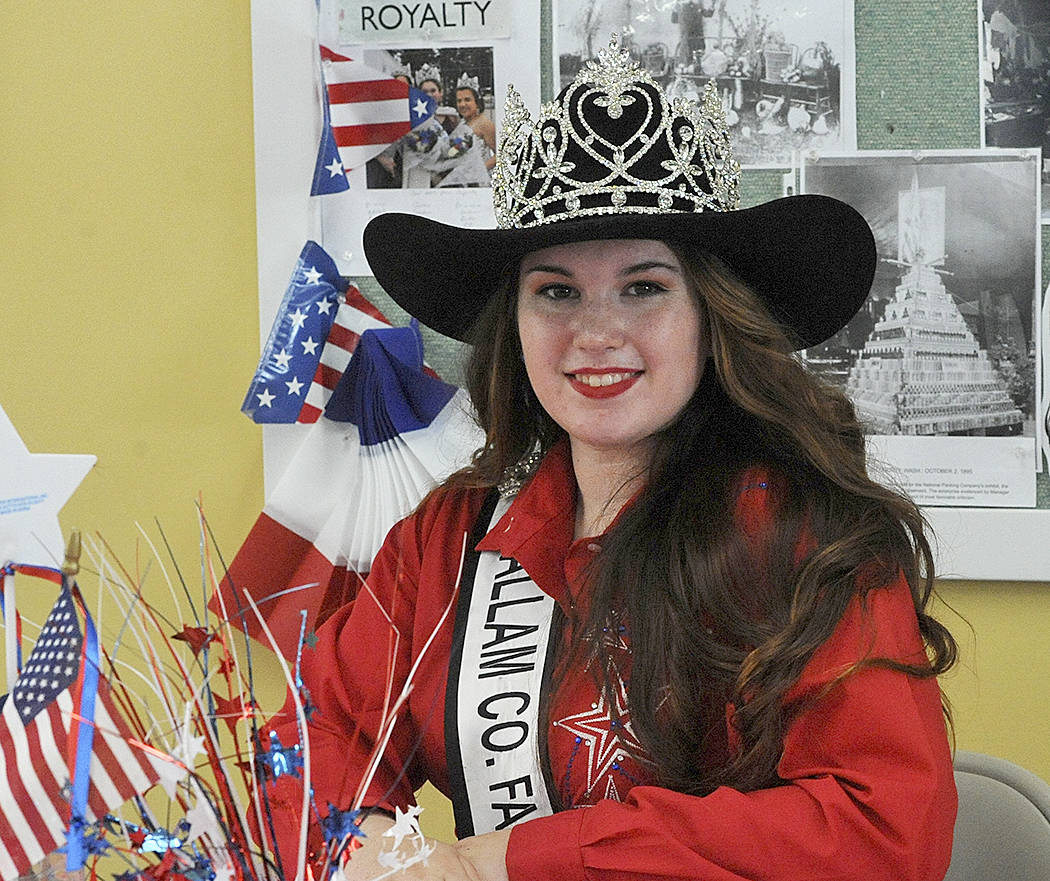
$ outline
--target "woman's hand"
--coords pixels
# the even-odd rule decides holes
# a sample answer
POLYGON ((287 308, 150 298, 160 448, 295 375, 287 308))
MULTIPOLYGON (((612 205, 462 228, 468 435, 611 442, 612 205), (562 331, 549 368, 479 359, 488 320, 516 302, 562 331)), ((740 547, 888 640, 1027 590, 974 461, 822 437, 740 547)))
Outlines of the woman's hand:
POLYGON ((342 881, 369 881, 384 876, 406 881, 507 881, 505 860, 509 830, 476 836, 453 844, 428 839, 426 843, 434 848, 426 860, 393 872, 379 861, 380 855, 391 848, 384 834, 394 826, 394 820, 379 814, 372 814, 362 822, 361 827, 366 836, 361 847, 354 851, 350 859, 342 868, 340 873, 342 881))
POLYGON ((455 847, 461 857, 471 864, 482 881, 509 881, 506 866, 506 856, 510 833, 509 829, 466 838, 456 843, 455 847))

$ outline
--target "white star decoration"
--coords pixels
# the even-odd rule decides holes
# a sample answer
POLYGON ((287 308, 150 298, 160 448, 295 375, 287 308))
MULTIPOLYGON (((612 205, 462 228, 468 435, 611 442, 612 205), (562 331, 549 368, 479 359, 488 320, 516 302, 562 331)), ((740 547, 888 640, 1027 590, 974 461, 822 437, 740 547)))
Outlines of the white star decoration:
POLYGON ((325 167, 330 173, 330 177, 336 177, 340 174, 345 173, 341 161, 336 158, 331 164, 325 167))
POLYGON ((300 329, 303 325, 308 316, 301 309, 297 308, 294 312, 289 315, 289 317, 292 323, 293 330, 300 329))
MULTIPOLYGON (((588 795, 599 780, 611 773, 613 764, 621 761, 624 753, 624 746, 612 725, 613 715, 607 704, 607 697, 603 692, 596 706, 583 712, 558 720, 555 724, 581 739, 587 746, 588 754, 587 791, 588 795)), ((622 680, 618 678, 615 698, 617 714, 624 740, 636 752, 641 752, 643 748, 635 736, 628 716, 626 689, 622 680)))
POLYGON ((404 838, 421 834, 418 819, 422 809, 417 806, 411 806, 404 812, 399 806, 395 806, 395 824, 384 832, 384 837, 394 837, 393 847, 395 851, 400 848, 404 838))
POLYGON ((275 396, 267 390, 264 389, 263 393, 258 393, 256 396, 259 402, 259 406, 266 407, 272 407, 272 403, 275 398, 275 396))
POLYGON ((426 102, 422 99, 417 99, 413 109, 416 116, 422 117, 426 116, 428 107, 426 102))
POLYGON ((392 837, 394 842, 391 850, 382 852, 376 855, 377 862, 389 871, 372 880, 378 881, 420 862, 426 862, 435 846, 427 841, 421 832, 418 820, 423 808, 416 806, 410 806, 405 812, 399 807, 395 808, 395 824, 383 833, 384 837, 392 837), (402 844, 407 837, 413 847, 403 849, 402 844), (403 851, 410 850, 409 854, 403 851))
POLYGON ((188 773, 188 769, 181 760, 177 760, 175 756, 171 756, 170 760, 154 761, 153 764, 159 776, 159 783, 171 801, 174 800, 178 786, 186 777, 188 773))
POLYGON ((194 783, 193 787, 196 791, 196 800, 194 806, 186 811, 185 818, 189 825, 189 830, 186 835, 186 842, 194 841, 202 835, 206 835, 212 843, 221 843, 226 839, 213 809, 201 791, 199 785, 194 783))
POLYGON ((288 388, 289 394, 300 395, 302 389, 304 384, 297 379, 297 377, 293 377, 291 381, 286 381, 285 383, 288 388))
POLYGON ((276 366, 282 370, 287 368, 292 356, 284 350, 275 354, 274 358, 276 366))
POLYGON ((175 746, 171 754, 190 768, 195 766, 196 757, 205 752, 204 745, 205 739, 203 735, 191 735, 188 727, 184 729, 182 738, 175 746))
POLYGON ((322 299, 317 301, 316 306, 319 314, 329 315, 332 307, 335 303, 335 301, 328 299, 322 299))
POLYGON ((316 349, 319 344, 319 342, 313 340, 311 336, 300 342, 304 350, 304 354, 309 354, 311 355, 316 354, 316 349))
POLYGON ((57 514, 97 461, 94 455, 31 454, 4 411, 0 406, 0 559, 0 563, 9 561, 41 565, 58 565, 63 560, 65 543, 57 514))
POLYGON ((322 277, 322 275, 315 267, 311 267, 308 271, 305 272, 305 279, 308 284, 313 285, 317 284, 322 277))

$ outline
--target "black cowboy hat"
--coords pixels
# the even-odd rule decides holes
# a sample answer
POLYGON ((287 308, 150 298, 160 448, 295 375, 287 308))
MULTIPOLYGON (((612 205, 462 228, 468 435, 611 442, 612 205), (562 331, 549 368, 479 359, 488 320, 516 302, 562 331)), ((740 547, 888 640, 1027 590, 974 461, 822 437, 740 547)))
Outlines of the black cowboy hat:
POLYGON ((364 251, 377 281, 397 303, 426 325, 450 337, 465 341, 504 269, 529 252, 571 242, 614 239, 652 239, 668 242, 686 253, 716 255, 760 296, 773 316, 783 324, 799 349, 822 342, 844 326, 860 307, 869 292, 876 265, 875 240, 865 219, 849 205, 825 196, 799 194, 745 209, 736 207, 739 167, 733 159, 721 103, 713 86, 708 86, 703 101, 667 100, 660 87, 613 41, 533 124, 512 90, 493 184, 498 229, 464 229, 410 214, 386 213, 371 220, 364 231, 364 251))

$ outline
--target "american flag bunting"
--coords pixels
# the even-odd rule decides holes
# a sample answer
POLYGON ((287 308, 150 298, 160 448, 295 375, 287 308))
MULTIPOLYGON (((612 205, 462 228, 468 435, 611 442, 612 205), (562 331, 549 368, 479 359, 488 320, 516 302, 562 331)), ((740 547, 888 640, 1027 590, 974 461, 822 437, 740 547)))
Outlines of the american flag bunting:
POLYGON ((368 330, 389 326, 390 322, 354 285, 349 285, 329 333, 311 385, 299 414, 298 421, 304 423, 316 422, 323 412, 364 332, 368 330))
POLYGON ((364 330, 390 325, 385 316, 340 274, 332 258, 316 243, 308 241, 299 256, 241 408, 256 424, 316 422, 364 330))

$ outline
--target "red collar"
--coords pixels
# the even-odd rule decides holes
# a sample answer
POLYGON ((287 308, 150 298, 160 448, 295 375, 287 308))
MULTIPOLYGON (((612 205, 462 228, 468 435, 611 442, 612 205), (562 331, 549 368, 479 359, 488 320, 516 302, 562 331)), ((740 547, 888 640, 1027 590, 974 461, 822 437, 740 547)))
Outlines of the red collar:
POLYGON ((565 564, 573 542, 577 489, 568 441, 562 439, 547 453, 536 472, 517 495, 504 515, 476 546, 478 551, 498 551, 502 556, 514 558, 524 567, 540 588, 560 602, 567 604, 566 585, 567 576, 565 564))
POLYGON ((518 493, 508 510, 478 544, 476 549, 484 551, 495 550, 507 556, 514 556, 522 546, 542 531, 546 534, 553 530, 561 540, 556 544, 567 547, 573 538, 577 490, 568 441, 563 439, 554 446, 543 459, 535 473, 518 493))

